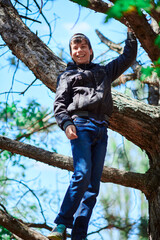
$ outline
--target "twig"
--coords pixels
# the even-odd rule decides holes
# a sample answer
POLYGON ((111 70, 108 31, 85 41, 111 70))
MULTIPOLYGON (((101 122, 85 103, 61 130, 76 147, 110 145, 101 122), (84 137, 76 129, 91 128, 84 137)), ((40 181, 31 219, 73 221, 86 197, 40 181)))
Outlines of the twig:
POLYGON ((16 2, 25 8, 29 11, 32 12, 29 8, 17 0, 16 1, 16 2))
POLYGON ((27 186, 29 185, 27 185, 21 181, 16 180, 16 179, 7 178, 5 179, 0 179, 0 183, 2 181, 13 181, 23 185, 24 186, 32 193, 37 200, 39 206, 41 211, 41 213, 45 223, 46 223, 46 221, 43 211, 42 206, 39 199, 35 193, 32 189, 27 186))
POLYGON ((39 10, 40 14, 43 6, 43 0, 41 0, 41 6, 39 10))
POLYGON ((0 208, 1 206, 5 212, 8 213, 8 212, 3 204, 0 204, 0 208))
POLYGON ((30 83, 29 85, 24 91, 19 94, 24 95, 25 92, 36 82, 37 78, 33 81, 32 81, 31 85, 30 83))
POLYGON ((33 21, 33 22, 42 23, 42 22, 28 17, 27 16, 19 15, 20 17, 25 19, 33 21))

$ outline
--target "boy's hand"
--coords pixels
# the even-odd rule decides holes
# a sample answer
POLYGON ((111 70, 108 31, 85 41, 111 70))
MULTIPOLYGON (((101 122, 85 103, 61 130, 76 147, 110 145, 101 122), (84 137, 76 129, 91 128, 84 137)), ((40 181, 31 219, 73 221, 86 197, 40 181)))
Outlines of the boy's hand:
POLYGON ((71 125, 67 126, 67 127, 65 131, 65 133, 68 139, 72 140, 78 138, 78 137, 76 133, 76 129, 75 125, 71 125))

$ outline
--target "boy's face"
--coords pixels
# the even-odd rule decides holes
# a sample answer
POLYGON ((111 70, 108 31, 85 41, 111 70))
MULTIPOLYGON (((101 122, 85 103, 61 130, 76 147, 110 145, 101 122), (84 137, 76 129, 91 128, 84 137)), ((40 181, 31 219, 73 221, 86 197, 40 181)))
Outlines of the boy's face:
POLYGON ((72 58, 76 63, 76 64, 80 65, 78 64, 88 64, 90 61, 90 57, 92 54, 92 49, 89 49, 89 47, 85 39, 81 39, 83 40, 81 42, 77 42, 75 41, 71 42, 71 50, 70 54, 72 58))

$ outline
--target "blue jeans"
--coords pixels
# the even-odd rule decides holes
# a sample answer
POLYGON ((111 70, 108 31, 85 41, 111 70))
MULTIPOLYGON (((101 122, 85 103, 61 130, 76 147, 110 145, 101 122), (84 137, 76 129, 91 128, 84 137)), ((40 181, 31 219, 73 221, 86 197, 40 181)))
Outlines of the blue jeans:
POLYGON ((96 197, 98 196, 100 184, 100 181, 103 169, 108 139, 106 126, 102 125, 98 125, 94 123, 88 119, 78 117, 73 121, 76 127, 78 138, 71 141, 72 152, 73 156, 74 172, 70 182, 70 184, 65 196, 59 213, 55 220, 55 224, 64 224, 68 228, 72 228, 72 240, 80 240, 85 239, 87 233, 88 225, 92 212, 94 206, 96 202, 96 197))

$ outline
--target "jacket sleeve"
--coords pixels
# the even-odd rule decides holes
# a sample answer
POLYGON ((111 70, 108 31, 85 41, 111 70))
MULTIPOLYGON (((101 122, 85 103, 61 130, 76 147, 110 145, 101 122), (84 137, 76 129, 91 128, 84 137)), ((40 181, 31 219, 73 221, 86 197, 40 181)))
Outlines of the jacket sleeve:
POLYGON ((61 129, 65 131, 66 127, 73 124, 73 122, 71 118, 68 113, 67 108, 70 102, 71 95, 70 82, 71 82, 67 73, 68 72, 64 72, 63 74, 58 77, 57 83, 57 88, 55 97, 54 108, 54 112, 56 121, 58 125, 61 129))
POLYGON ((132 65, 136 59, 137 53, 137 42, 136 38, 132 32, 127 32, 127 40, 125 41, 125 45, 124 49, 123 54, 122 54, 117 58, 112 61, 105 66, 106 70, 108 76, 112 83, 115 79, 116 79, 132 65))

